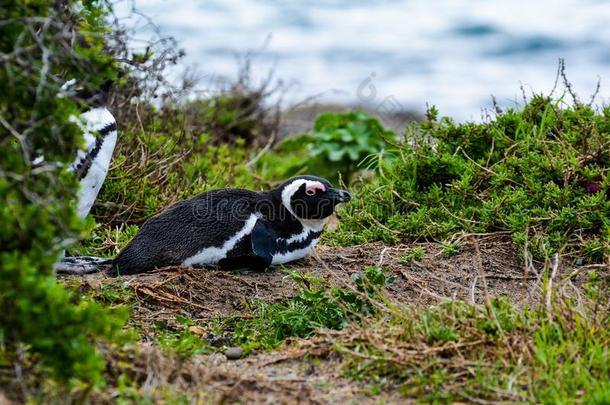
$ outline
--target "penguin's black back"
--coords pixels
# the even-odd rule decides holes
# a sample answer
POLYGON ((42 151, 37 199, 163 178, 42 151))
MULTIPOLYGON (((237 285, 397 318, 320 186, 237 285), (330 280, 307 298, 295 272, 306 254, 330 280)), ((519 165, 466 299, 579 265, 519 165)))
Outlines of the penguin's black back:
MULTIPOLYGON (((246 223, 255 212, 257 203, 262 197, 261 193, 240 189, 222 189, 210 191, 172 205, 161 213, 151 218, 143 225, 138 233, 113 261, 112 272, 116 274, 132 274, 146 272, 160 267, 181 265, 186 259, 195 255, 203 249, 210 247, 220 247, 244 227, 246 223)), ((237 244, 231 254, 246 255, 251 253, 251 245, 242 239, 242 243, 237 244)))

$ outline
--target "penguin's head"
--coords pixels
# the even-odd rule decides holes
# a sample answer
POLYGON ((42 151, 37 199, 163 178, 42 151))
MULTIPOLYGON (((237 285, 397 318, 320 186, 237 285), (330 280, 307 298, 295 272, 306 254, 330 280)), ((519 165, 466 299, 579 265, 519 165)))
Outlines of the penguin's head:
POLYGON ((288 180, 280 186, 282 204, 286 207, 288 211, 299 219, 304 220, 322 220, 332 215, 336 206, 340 203, 351 201, 351 195, 346 191, 333 188, 331 184, 326 180, 322 178, 311 176, 298 176, 288 180))
POLYGON ((65 82, 60 89, 60 96, 70 98, 75 102, 85 105, 86 109, 91 108, 102 107, 106 105, 108 101, 110 90, 114 81, 112 80, 107 80, 103 82, 99 88, 94 88, 90 86, 83 85, 75 79, 72 79, 65 82))

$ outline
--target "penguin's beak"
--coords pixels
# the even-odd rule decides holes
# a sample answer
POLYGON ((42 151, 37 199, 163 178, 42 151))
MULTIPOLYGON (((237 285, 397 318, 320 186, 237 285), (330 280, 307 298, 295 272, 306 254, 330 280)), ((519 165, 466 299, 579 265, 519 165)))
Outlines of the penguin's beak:
POLYGON ((338 190, 332 189, 328 191, 331 193, 333 199, 338 203, 343 203, 347 202, 351 200, 351 196, 347 191, 343 190, 338 190))

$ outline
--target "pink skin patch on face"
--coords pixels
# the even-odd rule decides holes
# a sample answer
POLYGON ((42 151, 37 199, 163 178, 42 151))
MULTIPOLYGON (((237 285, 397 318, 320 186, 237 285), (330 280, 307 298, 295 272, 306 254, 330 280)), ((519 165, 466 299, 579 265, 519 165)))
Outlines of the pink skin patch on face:
POLYGON ((307 195, 311 196, 315 195, 316 191, 319 190, 322 192, 326 191, 326 187, 321 183, 315 183, 308 186, 305 191, 307 195))

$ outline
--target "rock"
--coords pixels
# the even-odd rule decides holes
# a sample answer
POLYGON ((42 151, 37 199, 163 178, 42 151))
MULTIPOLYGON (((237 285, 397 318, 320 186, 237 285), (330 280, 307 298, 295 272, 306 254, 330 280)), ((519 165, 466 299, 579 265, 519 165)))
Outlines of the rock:
POLYGON ((239 347, 230 347, 225 351, 225 355, 228 360, 236 360, 242 357, 243 353, 243 350, 239 347))
POLYGON ((203 336, 205 334, 205 330, 197 326, 190 326, 188 329, 189 332, 199 336, 203 336))

